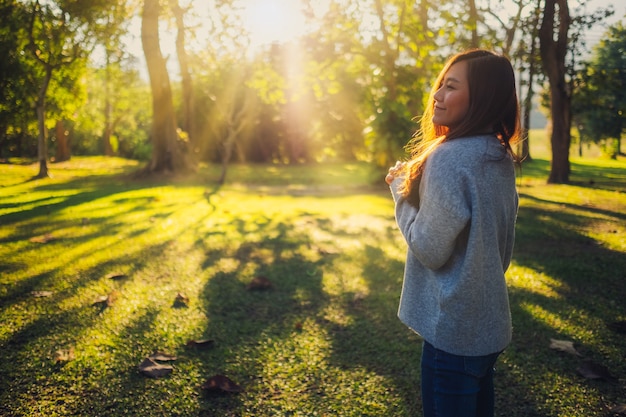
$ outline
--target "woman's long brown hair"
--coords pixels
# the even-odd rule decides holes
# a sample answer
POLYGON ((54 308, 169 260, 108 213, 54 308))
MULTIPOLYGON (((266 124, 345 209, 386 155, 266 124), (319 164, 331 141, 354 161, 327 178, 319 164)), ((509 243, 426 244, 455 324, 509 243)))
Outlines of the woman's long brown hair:
POLYGON ((511 146, 520 139, 519 109, 513 68, 507 58, 487 50, 473 49, 456 55, 449 59, 433 85, 425 111, 420 120, 420 128, 406 147, 412 156, 405 166, 405 179, 400 188, 401 194, 414 205, 418 205, 419 199, 418 194, 419 182, 426 160, 436 147, 443 142, 484 132, 486 128, 495 134, 512 157, 518 160, 511 146), (451 66, 462 61, 467 61, 467 73, 469 88, 469 106, 467 115, 463 121, 452 129, 433 123, 434 105, 434 95, 440 87, 446 74, 451 66))

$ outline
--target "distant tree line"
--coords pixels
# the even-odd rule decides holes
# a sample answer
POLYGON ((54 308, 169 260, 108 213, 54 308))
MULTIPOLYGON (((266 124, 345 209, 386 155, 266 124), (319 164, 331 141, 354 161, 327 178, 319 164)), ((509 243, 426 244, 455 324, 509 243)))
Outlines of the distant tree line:
POLYGON ((585 140, 607 143, 620 138, 625 128, 624 26, 621 22, 610 28, 587 62, 582 60, 584 30, 613 13, 609 8, 583 14, 582 9, 570 10, 566 0, 503 0, 494 2, 470 0, 331 0, 322 11, 310 0, 299 2, 312 29, 300 38, 253 49, 243 21, 239 3, 231 0, 198 1, 186 0, 0 0, 0 91, 0 157, 38 157, 40 178, 48 175, 48 161, 64 161, 73 155, 115 155, 147 161, 146 172, 191 171, 201 162, 222 163, 222 182, 230 162, 297 163, 364 160, 385 168, 403 155, 403 147, 417 127, 415 118, 422 113, 431 82, 447 57, 458 50, 476 47, 492 48, 510 57, 518 69, 524 125, 526 131, 537 84, 544 86, 551 115, 552 170, 549 182, 569 182, 570 128, 577 127, 585 140), (149 79, 142 78, 127 44, 129 25, 141 24, 141 38, 149 79), (163 56, 161 46, 165 31, 176 38, 176 56, 163 56), (174 63, 179 69, 174 78, 169 69, 174 63))

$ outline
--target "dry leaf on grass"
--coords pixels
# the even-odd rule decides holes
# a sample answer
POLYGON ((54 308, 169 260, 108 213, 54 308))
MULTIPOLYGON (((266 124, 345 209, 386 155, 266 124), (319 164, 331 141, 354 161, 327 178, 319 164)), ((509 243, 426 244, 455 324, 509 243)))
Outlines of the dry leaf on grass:
POLYGON ((162 377, 167 375, 173 371, 173 367, 170 365, 165 365, 158 362, 165 362, 177 360, 176 356, 165 353, 157 350, 143 360, 139 366, 139 370, 145 375, 153 378, 157 378, 162 377))
POLYGON ((61 363, 68 362, 74 359, 75 359, 74 347, 71 347, 67 349, 61 349, 57 350, 54 354, 54 359, 56 363, 61 363))
POLYGON ((176 295, 173 306, 176 307, 187 307, 189 302, 189 298, 180 292, 176 295))
POLYGON ((617 414, 626 415, 626 404, 617 404, 616 406, 612 407, 609 411, 614 414, 617 414))
POLYGON ((30 238, 29 241, 33 243, 39 243, 44 244, 57 239, 51 234, 49 233, 46 234, 30 238))
POLYGON ((53 295, 53 292, 51 291, 32 291, 31 294, 33 297, 38 298, 42 298, 49 297, 53 295))
POLYGON ((213 347, 214 345, 214 341, 209 339, 205 339, 203 340, 189 340, 186 345, 189 347, 193 347, 199 349, 208 349, 213 347))
POLYGON ((149 377, 153 378, 157 378, 165 376, 169 374, 173 371, 173 366, 160 364, 153 360, 148 357, 143 360, 139 367, 140 372, 149 377))
POLYGON ((549 348, 572 354, 576 356, 583 357, 574 347, 572 341, 558 340, 554 339, 550 339, 551 342, 549 348))
POLYGON ((107 279, 118 281, 128 278, 128 275, 123 273, 120 273, 114 272, 109 274, 108 274, 104 277, 107 279))
POLYGON ((98 307, 104 308, 111 307, 115 301, 117 299, 118 295, 117 291, 113 291, 107 295, 103 295, 98 297, 94 302, 92 305, 98 307))
POLYGON ((272 288, 273 286, 272 282, 266 277, 262 276, 257 276, 246 286, 247 290, 266 290, 272 288))
POLYGON ((336 251, 318 247, 317 249, 318 253, 319 254, 323 256, 329 256, 327 255, 333 256, 331 255, 336 255, 339 253, 336 251))
POLYGON ((209 392, 224 393, 238 393, 243 391, 242 388, 227 377, 223 375, 215 375, 206 381, 201 387, 201 389, 209 392))
POLYGON ((577 372, 582 376, 588 379, 601 379, 612 382, 616 382, 617 378, 611 374, 609 370, 605 366, 592 362, 594 361, 586 360, 577 368, 577 372))

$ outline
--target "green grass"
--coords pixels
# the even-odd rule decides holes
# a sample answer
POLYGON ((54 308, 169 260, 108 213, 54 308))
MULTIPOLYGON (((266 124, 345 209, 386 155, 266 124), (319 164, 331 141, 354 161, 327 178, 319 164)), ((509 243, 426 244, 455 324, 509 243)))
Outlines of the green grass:
MULTIPOLYGON (((411 416, 420 414, 419 377, 420 340, 396 319, 405 248, 394 223, 392 202, 384 185, 372 185, 368 167, 360 164, 303 167, 233 166, 223 187, 213 186, 220 167, 204 167, 192 178, 135 179, 136 165, 128 160, 106 158, 73 158, 71 162, 51 165, 52 179, 32 180, 37 165, 0 163, 0 416, 198 416, 411 416), (172 374, 155 380, 141 375, 136 366, 156 349, 177 355, 172 374), (210 395, 199 387, 214 374, 224 374, 244 388, 242 394, 210 395), (274 287, 266 291, 247 291, 246 286, 257 276, 269 277, 274 287), (190 339, 214 339, 214 348, 204 350, 186 347, 190 339), (109 308, 93 304, 97 298, 110 293, 116 296, 109 308), (72 360, 56 362, 55 351, 73 349, 72 360), (178 292, 190 298, 186 306, 174 304, 178 292), (127 278, 113 281, 107 274, 124 273, 127 278), (32 291, 51 291, 49 297, 35 297, 32 291), (47 235, 46 244, 30 240, 47 235)), ((626 177, 626 161, 573 159, 572 186, 546 185, 549 162, 535 155, 535 161, 524 167, 518 183, 521 200, 514 262, 508 274, 515 337, 499 361, 496 379, 498 416, 606 416, 608 407, 626 402, 624 389, 626 337, 608 330, 606 322, 626 320, 626 177), (616 383, 585 379, 575 372, 582 359, 549 349, 550 338, 571 340, 585 357, 607 366, 621 380, 616 383)))

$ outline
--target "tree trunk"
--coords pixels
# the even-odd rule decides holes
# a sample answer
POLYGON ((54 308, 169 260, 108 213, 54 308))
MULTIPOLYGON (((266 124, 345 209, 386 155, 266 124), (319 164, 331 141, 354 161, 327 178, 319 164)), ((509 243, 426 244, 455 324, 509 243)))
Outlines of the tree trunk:
POLYGON ((480 43, 480 39, 479 38, 477 29, 478 17, 478 13, 475 0, 468 0, 469 14, 469 24, 471 28, 471 33, 470 48, 478 48, 480 43))
POLYGON ((39 172, 35 178, 45 178, 50 176, 48 171, 47 160, 48 155, 47 142, 47 131, 45 125, 45 98, 47 93, 47 89, 52 76, 52 67, 46 65, 45 72, 45 76, 41 87, 40 88, 36 104, 36 110, 38 122, 38 150, 39 172))
MULTIPOLYGON (((384 80, 386 91, 387 89, 386 98, 390 104, 396 102, 397 98, 397 68, 396 63, 399 55, 400 41, 407 6, 406 2, 403 3, 399 18, 398 31, 396 35, 396 46, 394 49, 389 39, 391 35, 387 29, 384 13, 384 3, 380 0, 376 0, 375 6, 383 41, 384 59, 382 63, 385 75, 384 80)), ((384 160, 381 165, 386 166, 393 164, 395 159, 394 142, 391 132, 396 123, 398 117, 394 109, 386 105, 387 114, 381 116, 386 118, 383 122, 385 126, 383 134, 385 138, 384 160)))
POLYGON ((189 61, 185 46, 184 10, 180 6, 178 0, 170 0, 170 6, 175 17, 177 26, 176 50, 180 68, 183 94, 182 103, 182 114, 183 112, 182 128, 188 135, 189 139, 192 144, 197 140, 196 135, 197 132, 194 114, 194 99, 192 78, 189 67, 189 61))
POLYGON ((70 154, 69 139, 63 120, 58 120, 55 127, 55 133, 57 145, 55 156, 55 162, 61 162, 69 160, 71 156, 70 154))
MULTIPOLYGON (((533 27, 530 36, 530 48, 528 62, 529 62, 528 73, 528 87, 523 102, 523 122, 522 127, 523 135, 521 145, 520 156, 527 162, 533 161, 530 152, 529 134, 530 126, 530 117, 532 110, 532 100, 534 96, 534 87, 535 77, 537 70, 536 53, 537 55, 536 44, 537 29, 539 24, 538 18, 533 20, 533 27)), ((539 1, 536 8, 540 8, 540 0, 539 1)))
POLYGON ((151 172, 173 172, 186 171, 189 167, 184 153, 179 144, 169 76, 167 71, 166 62, 161 53, 159 38, 158 22, 160 11, 159 0, 145 0, 143 9, 141 38, 149 75, 152 93, 153 120, 152 124, 151 137, 153 145, 152 156, 148 169, 151 172))
POLYGON ((227 137, 223 144, 222 163, 220 176, 218 180, 218 184, 222 185, 225 183, 227 172, 228 167, 231 159, 237 133, 231 126, 228 129, 227 137))
POLYGON ((106 65, 104 70, 105 72, 105 83, 104 87, 105 91, 104 118, 103 145, 104 156, 113 156, 113 151, 111 143, 112 127, 112 113, 111 90, 111 78, 110 74, 111 72, 110 67, 111 63, 110 56, 110 51, 108 47, 106 49, 106 65))
POLYGON ((570 174, 569 151, 571 140, 571 99, 565 78, 566 73, 565 60, 567 50, 570 19, 567 0, 545 0, 544 14, 539 32, 541 59, 549 82, 552 128, 550 137, 552 156, 551 171, 547 183, 568 183, 570 174), (558 16, 555 14, 558 8, 558 16))

